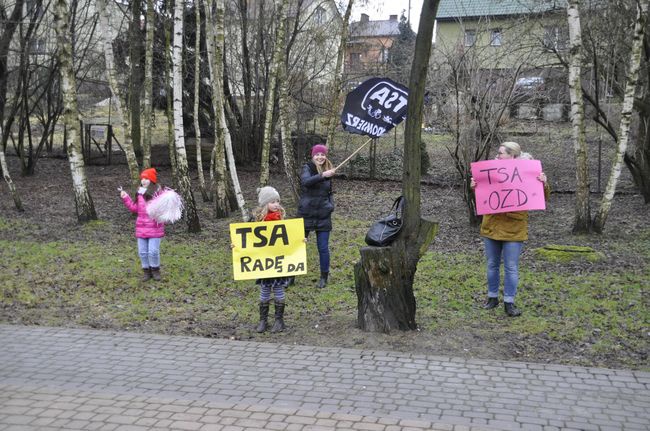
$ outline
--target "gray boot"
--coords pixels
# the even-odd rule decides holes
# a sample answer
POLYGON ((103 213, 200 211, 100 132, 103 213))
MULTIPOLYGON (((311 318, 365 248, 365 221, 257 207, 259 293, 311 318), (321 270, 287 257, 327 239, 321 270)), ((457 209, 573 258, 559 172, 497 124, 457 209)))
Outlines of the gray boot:
POLYGON ((269 302, 260 302, 259 307, 260 320, 256 329, 257 333, 262 333, 266 331, 268 327, 269 302))
POLYGON ((271 332, 274 333, 283 331, 285 329, 285 325, 283 319, 285 304, 284 302, 275 302, 275 320, 271 332))
POLYGON ((327 272, 321 272, 321 276, 317 285, 317 288, 321 289, 326 287, 329 273, 327 272))

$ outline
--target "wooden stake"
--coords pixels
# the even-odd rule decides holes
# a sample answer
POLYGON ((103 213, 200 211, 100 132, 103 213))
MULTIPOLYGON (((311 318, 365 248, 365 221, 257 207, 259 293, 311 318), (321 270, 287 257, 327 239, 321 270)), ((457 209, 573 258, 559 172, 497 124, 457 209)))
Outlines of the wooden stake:
POLYGON ((364 147, 374 139, 375 138, 370 138, 362 145, 349 156, 342 162, 337 166, 333 169, 336 170, 337 170, 347 162, 364 147))

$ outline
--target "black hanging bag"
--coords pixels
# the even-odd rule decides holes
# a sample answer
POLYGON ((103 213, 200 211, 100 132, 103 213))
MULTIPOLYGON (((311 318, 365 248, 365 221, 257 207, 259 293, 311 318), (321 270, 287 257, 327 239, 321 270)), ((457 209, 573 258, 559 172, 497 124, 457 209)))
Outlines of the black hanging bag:
POLYGON ((400 195, 394 202, 388 215, 374 223, 370 228, 365 238, 365 241, 368 245, 373 246, 384 247, 389 245, 396 239, 400 232, 402 227, 402 210, 404 197, 400 195))

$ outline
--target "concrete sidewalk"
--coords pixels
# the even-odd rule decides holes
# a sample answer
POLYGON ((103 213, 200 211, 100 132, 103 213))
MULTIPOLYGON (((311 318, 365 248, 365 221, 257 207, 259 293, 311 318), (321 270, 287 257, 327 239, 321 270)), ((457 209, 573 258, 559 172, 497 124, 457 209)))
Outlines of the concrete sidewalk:
POLYGON ((404 353, 283 345, 249 342, 61 328, 49 328, 0 325, 0 430, 134 430, 157 429, 208 430, 535 430, 650 430, 650 373, 620 370, 413 355, 404 353))

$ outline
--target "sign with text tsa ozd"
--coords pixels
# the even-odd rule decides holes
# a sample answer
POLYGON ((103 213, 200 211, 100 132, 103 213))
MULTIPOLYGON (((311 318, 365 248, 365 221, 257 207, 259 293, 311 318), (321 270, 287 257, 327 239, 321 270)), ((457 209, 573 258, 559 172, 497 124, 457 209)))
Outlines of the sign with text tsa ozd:
POLYGON ((230 232, 231 242, 234 246, 233 251, 233 272, 235 280, 243 280, 292 276, 306 274, 306 245, 304 239, 304 222, 302 218, 263 222, 236 223, 230 224, 230 232))
POLYGON ((489 160, 471 163, 471 171, 476 184, 475 190, 476 204, 476 211, 478 215, 520 211, 539 210, 545 210, 544 184, 536 178, 542 173, 541 161, 536 160, 506 159, 508 160, 489 160))

